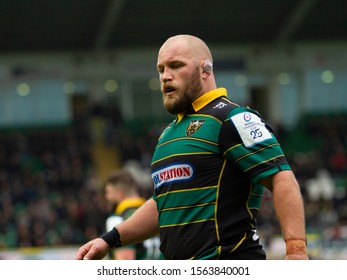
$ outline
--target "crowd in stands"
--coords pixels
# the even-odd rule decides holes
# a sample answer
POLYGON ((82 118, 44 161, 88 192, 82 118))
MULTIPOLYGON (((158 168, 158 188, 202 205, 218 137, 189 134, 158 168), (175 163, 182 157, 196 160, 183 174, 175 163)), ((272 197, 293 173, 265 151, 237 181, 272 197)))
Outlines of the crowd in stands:
MULTIPOLYGON (((108 213, 101 187, 93 184, 93 163, 90 157, 90 138, 87 124, 82 122, 67 127, 51 129, 17 130, 1 131, 0 136, 0 248, 9 248, 79 244, 99 235, 104 231, 104 222, 108 213)), ((317 143, 313 149, 305 151, 288 149, 287 157, 300 183, 305 202, 307 232, 319 234, 322 242, 331 242, 335 240, 347 240, 347 115, 310 118, 306 119, 303 129, 310 141, 317 143)), ((157 139, 163 127, 156 126, 151 128, 144 128, 137 137, 125 129, 117 132, 117 139, 113 139, 120 152, 123 163, 135 161, 145 170, 149 169, 152 152, 157 139)), ((266 242, 274 235, 279 235, 280 231, 273 208, 270 193, 265 191, 259 219, 259 232, 266 242)), ((287 136, 297 133, 293 130, 280 134, 280 140, 286 153, 287 136)))
POLYGON ((41 246, 78 244, 98 235, 103 229, 104 225, 103 221, 107 214, 103 197, 96 187, 92 185, 93 167, 89 149, 90 139, 87 126, 83 123, 75 124, 67 127, 55 128, 15 129, 1 131, 0 136, 0 248, 11 248, 41 246))

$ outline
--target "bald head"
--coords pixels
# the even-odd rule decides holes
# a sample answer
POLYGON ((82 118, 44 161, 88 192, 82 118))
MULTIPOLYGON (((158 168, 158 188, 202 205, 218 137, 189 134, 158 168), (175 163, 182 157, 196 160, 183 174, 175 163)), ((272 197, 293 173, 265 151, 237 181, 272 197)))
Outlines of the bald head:
POLYGON ((163 94, 163 103, 168 112, 175 114, 187 113, 191 108, 193 102, 202 95, 216 88, 216 84, 212 67, 212 55, 207 45, 200 39, 194 36, 188 35, 177 35, 166 40, 159 50, 158 55, 157 68, 161 85, 161 90, 163 94))
POLYGON ((215 80, 213 72, 213 60, 211 52, 209 48, 205 42, 201 39, 195 36, 184 34, 180 34, 169 38, 165 41, 159 50, 158 55, 158 61, 157 66, 159 73, 164 65, 171 61, 178 61, 184 64, 193 64, 197 68, 201 69, 201 73, 203 80, 203 91, 207 92, 215 88, 216 88, 215 80))
POLYGON ((197 37, 191 35, 181 34, 183 35, 178 35, 171 37, 166 40, 162 46, 159 51, 159 55, 164 52, 171 50, 173 51, 180 52, 186 56, 186 57, 195 61, 198 63, 203 60, 203 61, 208 60, 212 62, 212 56, 210 50, 204 41, 197 37))

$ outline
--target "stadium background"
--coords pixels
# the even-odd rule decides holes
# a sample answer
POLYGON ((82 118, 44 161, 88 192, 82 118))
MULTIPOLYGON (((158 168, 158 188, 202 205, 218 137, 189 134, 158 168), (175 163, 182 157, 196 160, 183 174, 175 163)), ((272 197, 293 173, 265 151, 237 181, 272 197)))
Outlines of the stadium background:
MULTIPOLYGON (((142 186, 143 194, 150 196, 151 187, 148 175, 152 150, 162 128, 172 117, 163 110, 155 66, 157 50, 167 37, 181 33, 188 33, 199 36, 209 44, 214 55, 215 72, 219 86, 226 87, 235 101, 258 109, 275 129, 300 183, 305 201, 310 258, 323 259, 347 259, 347 11, 347 3, 342 0, 323 1, 319 0, 259 0, 253 1, 231 0, 216 1, 102 0, 41 0, 2 0, 0 4, 0 259, 70 259, 80 244, 99 235, 104 229, 104 221, 109 211, 102 192, 104 178, 110 170, 125 166, 135 174, 142 186)), ((259 232, 271 259, 283 258, 284 246, 272 206, 270 193, 266 193, 259 220, 259 232)))

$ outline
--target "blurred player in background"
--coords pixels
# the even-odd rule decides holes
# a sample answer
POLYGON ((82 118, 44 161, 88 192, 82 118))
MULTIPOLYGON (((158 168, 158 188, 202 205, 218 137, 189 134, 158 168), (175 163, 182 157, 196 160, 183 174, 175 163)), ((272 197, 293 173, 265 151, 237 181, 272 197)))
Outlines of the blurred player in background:
POLYGON ((274 206, 286 245, 286 259, 307 259, 305 223, 303 202, 298 183, 271 128, 265 124, 258 112, 235 104, 228 98, 226 88, 217 88, 213 70, 213 58, 207 45, 199 38, 188 35, 178 35, 168 39, 159 50, 157 64, 161 85, 164 106, 169 113, 176 115, 176 119, 165 129, 159 139, 152 160, 152 178, 154 186, 154 195, 128 219, 97 239, 92 240, 81 247, 76 254, 76 259, 99 259, 104 257, 110 248, 124 246, 143 240, 160 233, 161 249, 166 259, 245 259, 262 260, 267 258, 257 234, 257 218, 265 186, 272 192, 274 206))
MULTIPOLYGON (((110 231, 115 225, 119 224, 128 218, 141 206, 145 203, 146 199, 140 196, 138 184, 133 175, 128 171, 124 169, 120 169, 111 173, 107 179, 105 185, 105 198, 111 205, 113 209, 113 212, 106 221, 106 230, 110 231)), ((120 248, 113 249, 109 252, 112 259, 122 260, 157 259, 160 257, 160 253, 159 246, 160 242, 158 237, 154 237, 152 238, 135 244, 120 248)))

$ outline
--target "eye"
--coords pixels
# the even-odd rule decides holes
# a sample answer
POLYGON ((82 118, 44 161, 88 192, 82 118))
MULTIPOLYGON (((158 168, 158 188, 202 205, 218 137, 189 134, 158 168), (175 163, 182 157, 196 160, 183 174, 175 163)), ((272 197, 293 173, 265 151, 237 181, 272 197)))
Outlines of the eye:
POLYGON ((177 69, 182 67, 185 65, 181 62, 174 62, 170 64, 170 67, 173 69, 177 69))

